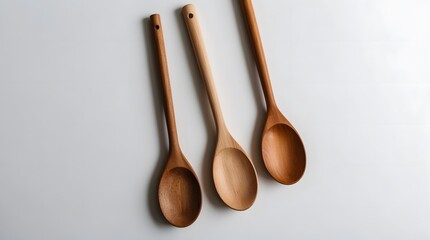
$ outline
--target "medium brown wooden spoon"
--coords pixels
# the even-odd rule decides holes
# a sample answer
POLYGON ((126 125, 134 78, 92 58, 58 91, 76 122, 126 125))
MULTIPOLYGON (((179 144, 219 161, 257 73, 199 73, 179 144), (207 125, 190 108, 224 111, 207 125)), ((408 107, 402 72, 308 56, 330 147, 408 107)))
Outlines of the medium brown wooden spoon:
POLYGON ((209 63, 201 33, 197 16, 196 11, 193 5, 187 5, 181 10, 184 18, 202 77, 204 79, 208 94, 209 100, 215 120, 217 131, 217 144, 213 161, 213 177, 216 189, 219 195, 226 205, 235 210, 245 210, 252 206, 256 198, 258 186, 257 178, 254 166, 239 144, 235 141, 229 132, 224 121, 217 96, 209 63))
POLYGON ((179 145, 175 121, 174 111, 169 77, 167 64, 167 60, 160 16, 155 14, 150 16, 153 29, 157 55, 160 68, 161 78, 163 84, 165 113, 169 138, 169 154, 168 161, 165 167, 159 184, 158 193, 159 202, 161 210, 168 222, 177 227, 185 227, 191 225, 197 218, 200 212, 202 204, 202 197, 200 185, 197 177, 191 166, 183 154, 179 145))
POLYGON ((241 0, 243 11, 248 27, 255 55, 256 63, 262 86, 267 106, 267 113, 266 122, 263 130, 262 139, 262 151, 264 163, 268 171, 274 179, 283 184, 293 184, 300 180, 304 173, 306 162, 306 158, 304 146, 298 133, 292 125, 282 114, 279 110, 275 101, 271 85, 266 62, 257 24, 251 0, 241 0))

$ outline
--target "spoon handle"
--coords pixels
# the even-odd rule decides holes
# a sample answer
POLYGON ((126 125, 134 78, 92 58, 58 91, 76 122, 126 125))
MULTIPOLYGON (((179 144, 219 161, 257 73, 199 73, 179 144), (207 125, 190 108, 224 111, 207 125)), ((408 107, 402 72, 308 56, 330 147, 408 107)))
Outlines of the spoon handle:
POLYGON ((194 51, 201 74, 205 82, 210 103, 218 130, 225 128, 225 125, 219 102, 216 92, 215 86, 213 82, 213 78, 209 62, 201 32, 199 23, 195 8, 191 3, 183 7, 182 12, 183 16, 194 51))
POLYGON ((164 102, 166 121, 168 130, 169 140, 169 145, 171 148, 175 148, 179 149, 179 145, 177 133, 173 103, 170 83, 168 69, 166 53, 160 15, 158 14, 154 14, 150 16, 156 48, 157 57, 159 66, 160 72, 164 93, 164 102))
POLYGON ((273 93, 266 61, 264 52, 254 11, 252 3, 252 0, 241 0, 243 10, 243 14, 246 20, 250 36, 251 42, 253 47, 256 63, 266 102, 268 108, 276 107, 276 105, 273 93))

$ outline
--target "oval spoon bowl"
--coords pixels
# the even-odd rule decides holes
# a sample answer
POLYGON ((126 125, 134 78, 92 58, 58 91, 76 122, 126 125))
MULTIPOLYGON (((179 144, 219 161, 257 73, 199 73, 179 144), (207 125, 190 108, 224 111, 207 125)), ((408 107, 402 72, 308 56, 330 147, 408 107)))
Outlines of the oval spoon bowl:
POLYGON ((306 161, 306 156, 304 146, 298 134, 293 128, 286 124, 278 123, 269 128, 268 130, 263 133, 262 144, 262 148, 263 160, 267 169, 273 178, 280 183, 289 185, 295 183, 301 179, 305 171, 306 161))
POLYGON ((176 167, 163 174, 159 186, 159 203, 163 214, 170 224, 179 227, 185 227, 191 225, 196 220, 200 213, 202 200, 200 187, 197 179, 193 172, 186 168, 182 167, 176 167))
POLYGON ((237 210, 245 210, 252 206, 257 196, 257 187, 258 183, 254 168, 248 157, 241 151, 235 148, 227 148, 222 150, 214 157, 213 170, 213 174, 215 186, 219 195, 226 204, 231 208, 237 210))

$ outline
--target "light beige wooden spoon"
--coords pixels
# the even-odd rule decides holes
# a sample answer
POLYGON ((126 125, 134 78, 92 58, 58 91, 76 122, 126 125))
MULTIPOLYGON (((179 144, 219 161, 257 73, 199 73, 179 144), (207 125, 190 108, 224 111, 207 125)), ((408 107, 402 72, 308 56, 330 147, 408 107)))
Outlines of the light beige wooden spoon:
POLYGON ((183 154, 179 145, 175 121, 174 111, 169 77, 167 64, 167 60, 160 16, 158 14, 150 15, 154 36, 158 60, 164 92, 164 99, 165 113, 169 138, 169 154, 168 161, 165 167, 159 184, 158 195, 160 207, 163 214, 169 223, 178 227, 185 227, 191 225, 197 218, 200 212, 202 204, 202 197, 200 185, 197 177, 191 166, 183 154))
POLYGON ((269 172, 274 179, 283 184, 293 184, 300 180, 304 173, 306 162, 306 158, 304 146, 298 133, 292 125, 282 114, 279 110, 275 101, 271 85, 268 71, 263 49, 255 16, 251 0, 241 0, 244 15, 249 29, 250 37, 254 50, 256 63, 262 86, 267 106, 267 113, 266 122, 263 130, 262 139, 262 151, 264 163, 269 172))
POLYGON ((217 96, 209 63, 201 33, 196 11, 193 5, 186 5, 182 10, 183 15, 202 77, 205 82, 211 107, 213 112, 217 129, 217 144, 213 161, 213 176, 216 189, 219 195, 226 205, 235 210, 245 210, 252 206, 256 198, 258 186, 257 178, 254 166, 244 151, 234 139, 229 132, 224 121, 217 96))

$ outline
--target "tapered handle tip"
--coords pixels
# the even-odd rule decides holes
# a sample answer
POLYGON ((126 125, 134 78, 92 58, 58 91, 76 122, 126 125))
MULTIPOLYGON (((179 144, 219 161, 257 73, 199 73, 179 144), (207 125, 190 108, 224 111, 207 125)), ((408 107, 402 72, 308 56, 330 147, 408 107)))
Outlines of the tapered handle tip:
POLYGON ((161 19, 159 14, 154 14, 150 15, 150 20, 153 27, 157 30, 161 27, 161 19))
POLYGON ((182 12, 184 19, 192 19, 195 15, 196 10, 194 5, 192 4, 188 4, 186 5, 182 8, 182 12))

